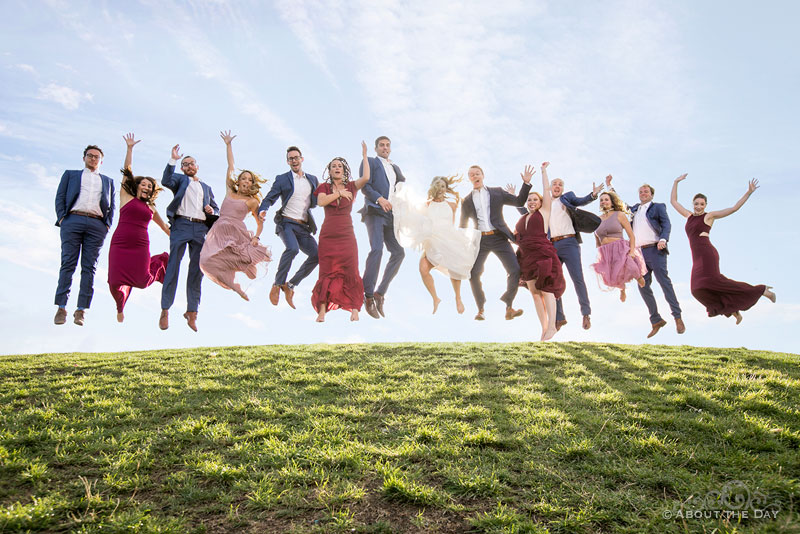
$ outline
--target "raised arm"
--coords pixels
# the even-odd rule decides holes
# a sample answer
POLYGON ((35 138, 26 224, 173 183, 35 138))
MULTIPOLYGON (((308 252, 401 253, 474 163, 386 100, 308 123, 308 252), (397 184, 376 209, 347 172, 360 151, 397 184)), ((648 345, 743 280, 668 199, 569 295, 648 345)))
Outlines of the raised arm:
POLYGON ((635 247, 636 249, 635 237, 630 222, 623 212, 619 211, 617 214, 618 219, 628 236, 629 240, 630 247, 629 256, 635 257, 635 247))
POLYGON ((226 178, 226 187, 229 192, 233 192, 235 183, 232 177, 235 171, 234 158, 232 148, 232 142, 236 135, 232 136, 230 130, 226 131, 221 131, 220 136, 226 144, 227 167, 226 178))
POLYGON ((550 189, 549 182, 549 178, 547 172, 547 167, 549 166, 549 162, 543 162, 541 166, 542 180, 543 189, 542 196, 543 200, 541 209, 549 213, 552 205, 552 195, 550 189))
POLYGON ((671 193, 670 200, 671 204, 677 212, 683 216, 688 218, 692 213, 680 204, 677 199, 678 186, 679 182, 683 181, 687 177, 687 173, 685 173, 675 179, 671 193))
POLYGON ((368 160, 367 151, 367 146, 363 140, 362 142, 362 161, 360 166, 360 170, 364 173, 354 183, 356 190, 360 190, 362 188, 366 185, 370 178, 370 168, 368 160))
POLYGON ((710 225, 713 220, 723 218, 739 210, 749 198, 755 190, 759 187, 758 180, 754 178, 749 181, 747 192, 738 200, 734 206, 725 209, 709 212, 707 214, 708 225, 709 223, 710 225))
POLYGON ((171 151, 171 158, 166 167, 162 176, 162 186, 172 189, 173 193, 177 191, 179 182, 175 180, 175 166, 182 157, 179 144, 176 144, 171 151))
POLYGON ((132 162, 132 154, 134 146, 142 140, 135 140, 135 137, 133 133, 129 133, 122 137, 125 140, 127 148, 124 162, 123 169, 130 169, 132 162))

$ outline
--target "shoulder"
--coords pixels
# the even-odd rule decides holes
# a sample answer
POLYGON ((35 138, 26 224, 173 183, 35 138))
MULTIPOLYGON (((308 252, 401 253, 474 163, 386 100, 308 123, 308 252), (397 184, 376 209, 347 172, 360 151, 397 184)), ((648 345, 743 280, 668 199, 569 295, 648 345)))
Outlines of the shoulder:
POLYGON ((319 184, 315 191, 316 194, 322 193, 329 194, 331 190, 330 184, 326 182, 322 182, 324 183, 319 184))
POLYGON ((311 181, 315 183, 318 183, 318 178, 314 175, 309 173, 305 173, 305 176, 311 181))

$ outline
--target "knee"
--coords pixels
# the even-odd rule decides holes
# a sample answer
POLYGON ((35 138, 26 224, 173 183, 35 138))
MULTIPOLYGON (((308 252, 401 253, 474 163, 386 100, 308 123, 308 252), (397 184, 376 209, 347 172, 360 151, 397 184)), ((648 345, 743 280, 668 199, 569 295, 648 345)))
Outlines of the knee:
POLYGON ((299 247, 296 245, 288 245, 285 250, 284 254, 288 257, 293 258, 299 253, 299 247))

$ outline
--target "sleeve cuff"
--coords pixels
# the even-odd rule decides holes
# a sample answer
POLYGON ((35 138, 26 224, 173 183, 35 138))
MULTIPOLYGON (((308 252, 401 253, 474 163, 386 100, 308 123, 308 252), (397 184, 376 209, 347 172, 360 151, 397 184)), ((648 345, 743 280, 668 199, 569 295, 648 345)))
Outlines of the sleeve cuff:
POLYGON ((178 160, 174 159, 170 159, 168 164, 176 167, 178 160))

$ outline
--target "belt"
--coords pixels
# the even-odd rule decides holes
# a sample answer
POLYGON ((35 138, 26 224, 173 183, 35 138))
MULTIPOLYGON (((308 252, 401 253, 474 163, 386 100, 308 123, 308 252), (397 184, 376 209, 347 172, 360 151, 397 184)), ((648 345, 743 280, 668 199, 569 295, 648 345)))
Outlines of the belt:
POLYGON ((643 249, 652 247, 657 246, 657 243, 652 243, 644 245, 643 245, 639 247, 639 248, 643 249))
POLYGON ((194 218, 176 214, 174 217, 188 220, 192 222, 205 224, 206 220, 202 219, 194 218))
POLYGON ((291 218, 289 217, 283 216, 283 219, 291 221, 301 225, 306 225, 309 223, 308 222, 303 220, 291 218))
POLYGON ((103 217, 92 213, 76 210, 74 210, 69 213, 71 214, 88 217, 101 220, 103 219, 103 217))
POLYGON ((493 235, 498 232, 495 230, 491 230, 489 231, 481 232, 481 236, 485 236, 493 235))
POLYGON ((576 237, 576 234, 566 234, 568 235, 564 235, 550 238, 552 239, 549 240, 554 243, 561 240, 572 237, 576 237))

